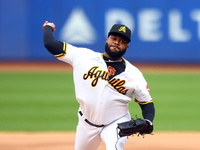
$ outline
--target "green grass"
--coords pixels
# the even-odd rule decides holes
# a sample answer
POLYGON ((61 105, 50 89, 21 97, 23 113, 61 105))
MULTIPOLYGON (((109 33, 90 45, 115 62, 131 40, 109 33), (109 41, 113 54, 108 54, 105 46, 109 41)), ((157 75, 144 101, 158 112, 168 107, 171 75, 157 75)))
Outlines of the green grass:
MULTIPOLYGON (((168 75, 160 74, 144 74, 150 88, 150 92, 154 102, 156 110, 156 113, 154 123, 155 130, 175 131, 182 131, 186 130, 189 131, 193 131, 197 130, 200 131, 200 94, 199 90, 200 80, 200 75, 196 74, 166 74, 168 75)), ((134 110, 131 110, 131 115, 135 114, 134 108, 137 108, 136 114, 141 114, 141 111, 137 104, 131 103, 130 106, 134 110)), ((142 115, 137 115, 140 116, 142 115)))
MULTIPOLYGON (((75 99, 75 96, 72 73, 0 73, 0 131, 63 131, 70 130, 75 131, 78 120, 77 116, 77 112, 79 104, 75 99)), ((196 130, 200 131, 200 94, 199 90, 200 80, 200 75, 196 74, 170 74, 166 75, 162 74, 144 74, 150 88, 150 90, 156 109, 156 114, 154 122, 154 127, 156 131, 192 131, 196 130)), ((141 117, 141 111, 137 103, 131 102, 129 107, 132 117, 136 116, 141 117)))
POLYGON ((72 78, 72 74, 66 74, 38 73, 33 74, 29 73, 15 73, 11 74, 7 73, 2 73, 0 76, 1 81, 0 92, 0 130, 11 130, 15 131, 20 130, 32 131, 47 130, 75 130, 77 122, 77 116, 78 104, 75 99, 74 89, 73 84, 72 78))

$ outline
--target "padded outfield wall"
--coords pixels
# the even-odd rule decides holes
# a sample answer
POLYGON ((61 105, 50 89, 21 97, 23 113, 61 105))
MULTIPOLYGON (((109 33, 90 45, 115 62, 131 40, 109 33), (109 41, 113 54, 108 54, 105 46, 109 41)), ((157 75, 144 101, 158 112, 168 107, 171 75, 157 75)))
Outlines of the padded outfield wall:
POLYGON ((27 61, 31 60, 38 61, 45 60, 43 61, 56 60, 44 47, 42 38, 43 34, 42 27, 43 23, 47 20, 55 23, 56 27, 55 37, 59 40, 64 41, 79 47, 87 47, 96 51, 103 52, 105 40, 107 37, 107 32, 114 23, 119 23, 126 24, 132 31, 132 41, 129 49, 125 56, 129 60, 134 62, 147 63, 189 63, 200 64, 200 0, 153 0, 149 1, 145 0, 98 0, 100 1, 92 0, 0 0, 0 61, 27 61))

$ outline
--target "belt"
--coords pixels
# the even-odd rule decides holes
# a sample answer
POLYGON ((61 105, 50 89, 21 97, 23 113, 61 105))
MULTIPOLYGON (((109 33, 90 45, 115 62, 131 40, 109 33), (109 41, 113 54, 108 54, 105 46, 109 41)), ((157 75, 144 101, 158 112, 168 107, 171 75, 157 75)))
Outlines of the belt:
MULTIPOLYGON (((84 118, 85 122, 92 126, 97 127, 104 127, 104 125, 96 125, 92 123, 85 118, 85 120, 84 118)), ((83 114, 80 110, 79 113, 82 117, 83 115, 83 114)))

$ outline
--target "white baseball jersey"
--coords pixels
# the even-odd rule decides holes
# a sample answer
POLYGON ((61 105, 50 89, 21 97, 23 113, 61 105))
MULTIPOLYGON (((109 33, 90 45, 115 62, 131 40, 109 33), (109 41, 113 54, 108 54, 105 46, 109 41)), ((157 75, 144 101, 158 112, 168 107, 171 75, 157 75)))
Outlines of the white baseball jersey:
POLYGON ((103 54, 91 50, 86 48, 79 48, 66 43, 64 43, 65 55, 57 55, 56 57, 60 60, 69 63, 73 68, 73 77, 75 88, 76 98, 80 105, 80 109, 88 120, 93 123, 99 125, 103 124, 107 125, 128 113, 128 103, 133 99, 133 94, 138 102, 147 103, 151 101, 152 99, 149 93, 147 83, 142 74, 138 69, 126 60, 125 59, 126 65, 125 71, 111 79, 112 80, 108 80, 108 71, 107 66, 103 58, 103 54))

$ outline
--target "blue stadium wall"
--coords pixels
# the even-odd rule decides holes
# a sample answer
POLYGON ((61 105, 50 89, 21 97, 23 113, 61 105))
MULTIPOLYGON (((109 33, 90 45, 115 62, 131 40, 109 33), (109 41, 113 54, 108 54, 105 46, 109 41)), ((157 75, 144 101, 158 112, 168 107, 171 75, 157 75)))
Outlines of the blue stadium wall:
POLYGON ((122 0, 49 0, 0 0, 0 61, 53 61, 57 60, 43 47, 43 35, 42 26, 45 21, 54 22, 56 26, 55 38, 59 40, 67 42, 78 47, 86 47, 95 51, 104 52, 105 39, 107 38, 107 32, 114 23, 119 23, 126 24, 132 31, 132 40, 130 44, 130 47, 124 57, 132 62, 147 63, 187 63, 200 64, 200 0, 122 0))

